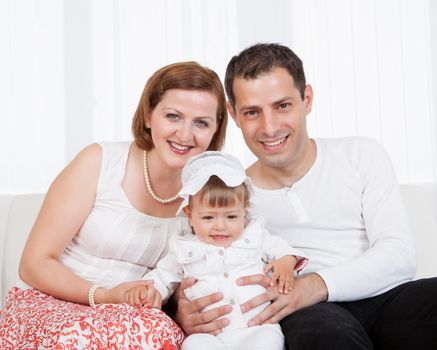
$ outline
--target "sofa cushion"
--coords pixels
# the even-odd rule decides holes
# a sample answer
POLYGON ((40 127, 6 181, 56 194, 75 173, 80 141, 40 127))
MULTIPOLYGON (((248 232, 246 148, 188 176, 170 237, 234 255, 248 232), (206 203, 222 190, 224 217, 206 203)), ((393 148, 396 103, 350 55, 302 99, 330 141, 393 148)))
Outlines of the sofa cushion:
MULTIPOLYGON (((6 293, 12 286, 18 283, 18 267, 21 254, 24 245, 43 200, 44 194, 27 194, 23 195, 0 195, 0 240, 3 244, 0 249, 1 296, 0 307, 4 304, 6 293)), ((437 248, 437 184, 425 184, 423 185, 401 185, 401 191, 409 217, 416 243, 417 257, 417 269, 416 278, 430 277, 437 276, 437 260, 434 253, 437 248)))

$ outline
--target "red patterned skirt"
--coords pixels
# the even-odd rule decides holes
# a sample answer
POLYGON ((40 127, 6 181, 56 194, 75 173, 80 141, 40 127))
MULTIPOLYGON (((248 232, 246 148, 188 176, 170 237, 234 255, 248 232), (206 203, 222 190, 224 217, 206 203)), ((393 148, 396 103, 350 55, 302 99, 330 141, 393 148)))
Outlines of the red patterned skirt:
POLYGON ((172 350, 179 349, 184 338, 183 333, 174 321, 163 312, 157 309, 136 307, 125 304, 103 304, 93 308, 87 306, 59 300, 33 289, 24 290, 14 287, 8 294, 5 307, 0 313, 0 349, 4 350, 31 349, 127 349, 157 349, 172 350))

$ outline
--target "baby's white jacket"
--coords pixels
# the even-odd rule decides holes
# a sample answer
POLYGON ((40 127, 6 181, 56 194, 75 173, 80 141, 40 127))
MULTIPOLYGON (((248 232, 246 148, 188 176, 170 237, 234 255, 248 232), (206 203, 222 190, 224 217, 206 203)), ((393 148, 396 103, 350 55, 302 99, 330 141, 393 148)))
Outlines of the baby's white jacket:
POLYGON ((219 306, 229 304, 233 306, 233 311, 224 317, 230 318, 230 325, 225 329, 233 329, 247 327, 247 322, 270 304, 266 303, 244 314, 241 313, 239 305, 252 298, 265 292, 265 288, 258 285, 238 286, 235 281, 240 277, 262 273, 266 262, 288 255, 295 255, 298 260, 294 270, 300 273, 307 260, 299 250, 293 248, 282 238, 270 235, 264 227, 264 220, 260 217, 252 217, 250 222, 246 227, 240 238, 226 248, 205 243, 199 240, 192 232, 184 231, 171 237, 169 245, 169 252, 157 265, 156 269, 146 274, 142 279, 154 281, 154 286, 160 293, 164 301, 168 299, 182 279, 188 277, 194 277, 197 281, 192 287, 185 290, 186 297, 191 300, 217 292, 223 292, 224 299, 204 309, 205 311, 219 306))

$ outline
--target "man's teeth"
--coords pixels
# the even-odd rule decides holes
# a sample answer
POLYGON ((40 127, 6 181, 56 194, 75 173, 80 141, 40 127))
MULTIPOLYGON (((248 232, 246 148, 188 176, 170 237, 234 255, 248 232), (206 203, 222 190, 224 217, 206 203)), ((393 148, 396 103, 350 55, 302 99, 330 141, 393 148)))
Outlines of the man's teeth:
POLYGON ((270 147, 278 145, 284 142, 286 138, 284 136, 284 138, 277 140, 273 142, 262 142, 266 145, 270 147))
POLYGON ((184 151, 189 149, 191 147, 189 146, 184 146, 171 142, 172 147, 173 147, 179 150, 184 151))

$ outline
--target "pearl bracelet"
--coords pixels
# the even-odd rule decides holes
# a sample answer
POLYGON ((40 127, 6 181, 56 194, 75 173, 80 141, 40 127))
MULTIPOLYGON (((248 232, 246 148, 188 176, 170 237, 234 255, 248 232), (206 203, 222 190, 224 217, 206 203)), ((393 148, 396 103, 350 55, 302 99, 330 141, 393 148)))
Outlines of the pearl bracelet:
POLYGON ((95 291, 99 288, 101 287, 96 284, 93 284, 90 288, 88 292, 88 299, 90 307, 95 307, 96 305, 94 297, 95 293, 95 291))

